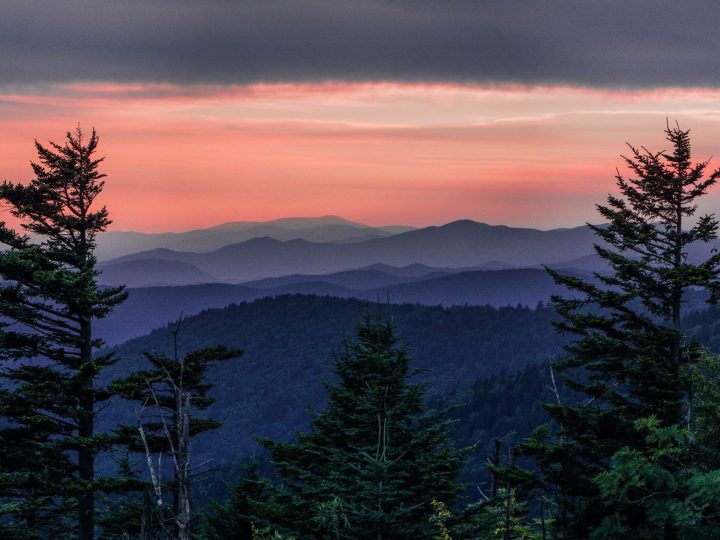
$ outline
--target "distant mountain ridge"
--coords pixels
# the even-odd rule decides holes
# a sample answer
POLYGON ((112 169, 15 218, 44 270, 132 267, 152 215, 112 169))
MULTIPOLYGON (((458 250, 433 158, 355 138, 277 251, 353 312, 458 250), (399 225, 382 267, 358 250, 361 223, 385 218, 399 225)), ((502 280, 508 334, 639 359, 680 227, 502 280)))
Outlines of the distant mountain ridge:
MULTIPOLYGON (((599 240, 588 225, 571 229, 541 230, 491 225, 465 220, 393 234, 357 228, 358 224, 330 216, 323 218, 295 218, 277 221, 282 225, 314 234, 320 230, 324 236, 338 233, 338 227, 345 228, 343 241, 311 241, 301 238, 281 240, 267 236, 259 236, 204 252, 184 251, 163 247, 134 253, 99 263, 99 281, 105 285, 127 284, 132 287, 175 286, 208 283, 245 284, 254 288, 283 288, 298 291, 345 295, 354 290, 368 291, 374 288, 400 285, 429 277, 441 277, 465 271, 538 268, 543 266, 589 274, 608 271, 608 263, 594 253, 593 244, 599 240)), ((708 257, 720 243, 716 241, 708 245, 695 245, 689 250, 688 261, 694 262, 708 257)), ((237 238, 237 230, 245 228, 248 235, 258 234, 258 230, 246 222, 221 225, 222 233, 237 238)), ((208 231, 194 231, 193 242, 208 231)), ((283 229, 292 236, 298 231, 283 229)))
POLYGON ((310 275, 298 274, 274 278, 268 278, 243 283, 244 286, 265 289, 305 283, 324 283, 354 290, 363 290, 394 285, 448 275, 448 271, 434 270, 429 268, 427 273, 412 276, 406 275, 397 275, 369 267, 364 269, 346 271, 323 275, 310 275))
POLYGON ((227 245, 237 243, 264 236, 283 241, 299 238, 315 242, 354 242, 396 234, 414 229, 413 227, 398 225, 374 227, 335 216, 324 216, 308 218, 284 218, 265 222, 245 221, 227 223, 208 228, 177 233, 142 233, 131 231, 111 231, 99 235, 96 254, 100 260, 105 261, 138 252, 161 248, 183 251, 204 252, 215 250, 227 245))
POLYGON ((267 221, 236 221, 223 223, 209 228, 209 230, 229 230, 238 231, 245 230, 262 225, 270 225, 285 228, 292 230, 301 230, 326 225, 342 225, 354 228, 365 228, 369 226, 365 224, 349 220, 335 215, 327 215, 316 217, 291 217, 283 218, 267 221))
POLYGON ((496 307, 519 304, 534 307, 540 302, 547 302, 552 294, 566 292, 555 284, 543 269, 520 269, 485 271, 469 271, 445 274, 429 267, 423 268, 418 265, 411 269, 386 267, 384 272, 374 268, 321 276, 290 276, 286 278, 263 280, 257 284, 249 283, 237 285, 215 283, 181 286, 161 286, 129 289, 129 298, 112 312, 108 318, 97 321, 98 336, 113 345, 138 336, 178 318, 181 314, 192 315, 209 308, 222 308, 230 304, 286 294, 305 294, 351 298, 372 302, 413 303, 438 306, 469 305, 490 305, 496 307), (389 272, 408 272, 412 270, 426 274, 409 277, 394 275, 389 272))
POLYGON ((189 264, 223 282, 240 282, 298 274, 326 274, 360 268, 379 263, 399 267, 417 264, 442 268, 470 268, 491 264, 512 267, 531 267, 543 264, 557 264, 592 254, 595 237, 589 227, 546 231, 489 225, 462 219, 442 226, 433 226, 384 237, 351 243, 315 242, 299 239, 282 241, 268 237, 255 238, 205 253, 159 249, 136 253, 110 261, 116 263, 142 259, 161 259, 189 264))
POLYGON ((121 262, 113 264, 99 264, 98 269, 102 271, 98 278, 99 284, 109 286, 122 284, 128 287, 144 287, 188 285, 217 282, 217 278, 200 270, 192 265, 178 261, 170 261, 163 259, 142 259, 121 262))

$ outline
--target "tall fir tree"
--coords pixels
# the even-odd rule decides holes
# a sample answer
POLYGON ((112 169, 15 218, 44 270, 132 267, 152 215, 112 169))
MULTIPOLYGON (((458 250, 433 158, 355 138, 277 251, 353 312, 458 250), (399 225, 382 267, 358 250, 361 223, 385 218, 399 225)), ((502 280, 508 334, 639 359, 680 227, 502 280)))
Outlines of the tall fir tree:
MULTIPOLYGON (((674 429, 679 426, 691 431, 693 424, 692 370, 699 349, 684 338, 682 325, 683 295, 690 287, 706 288, 714 300, 719 293, 720 254, 710 254, 703 261, 691 262, 689 247, 697 243, 706 244, 717 237, 718 224, 713 215, 700 216, 692 223, 697 201, 720 177, 718 169, 706 176, 707 162, 692 164, 689 132, 668 125, 665 134, 673 149, 668 152, 654 152, 630 146, 631 156, 625 159, 633 177, 616 176, 620 196, 609 195, 607 205, 597 205, 606 225, 590 226, 602 242, 595 246, 596 253, 610 265, 610 275, 597 275, 598 284, 550 271, 556 281, 572 291, 572 298, 554 297, 553 302, 559 316, 558 329, 578 337, 567 349, 569 356, 556 366, 563 374, 567 385, 581 397, 578 403, 548 403, 547 408, 558 427, 557 439, 550 438, 547 431, 539 431, 521 445, 519 451, 535 457, 542 471, 542 487, 555 496, 555 527, 558 538, 589 538, 608 515, 598 481, 608 470, 619 451, 641 451, 647 444, 647 417, 656 429, 674 429)), ((642 504, 624 507, 623 519, 630 530, 646 526, 650 516, 642 504)), ((672 525, 664 534, 672 535, 672 525)))
MULTIPOLYGON (((109 438, 95 431, 97 411, 111 396, 107 389, 96 385, 101 371, 115 361, 112 356, 94 354, 103 343, 93 335, 93 321, 106 315, 126 297, 123 288, 98 287, 95 251, 97 235, 111 224, 106 207, 97 208, 96 200, 104 186, 104 175, 98 170, 102 160, 95 157, 98 139, 94 129, 88 138, 79 128, 66 136, 64 145, 51 143, 48 148, 36 142, 38 161, 32 164, 35 178, 26 184, 4 182, 0 187, 0 200, 20 223, 23 231, 19 231, 4 223, 0 224, 0 242, 8 247, 0 255, 0 360, 7 389, 0 397, 0 414, 6 418, 0 436, 8 445, 0 450, 5 455, 27 448, 28 456, 37 456, 37 467, 31 472, 21 464, 14 470, 8 470, 5 456, 1 456, 3 478, 19 475, 23 480, 12 493, 2 493, 12 501, 13 514, 30 531, 38 514, 49 515, 55 510, 65 510, 55 503, 70 503, 75 509, 74 527, 82 540, 94 539, 95 492, 104 484, 95 474, 95 457, 111 445, 109 438)), ((54 523, 64 522, 58 516, 54 523)))
POLYGON ((327 385, 328 401, 326 408, 312 419, 310 432, 298 434, 298 443, 266 443, 272 451, 272 461, 283 484, 276 496, 266 507, 272 508, 264 517, 266 522, 279 517, 278 527, 301 538, 338 538, 369 539, 432 538, 440 531, 432 519, 434 513, 433 500, 451 506, 457 501, 461 487, 455 480, 463 463, 463 452, 454 449, 448 438, 448 421, 439 413, 425 411, 424 403, 426 384, 408 382, 415 372, 410 369, 411 358, 407 348, 398 341, 393 324, 379 316, 367 315, 358 326, 356 340, 347 339, 334 364, 339 382, 327 385))

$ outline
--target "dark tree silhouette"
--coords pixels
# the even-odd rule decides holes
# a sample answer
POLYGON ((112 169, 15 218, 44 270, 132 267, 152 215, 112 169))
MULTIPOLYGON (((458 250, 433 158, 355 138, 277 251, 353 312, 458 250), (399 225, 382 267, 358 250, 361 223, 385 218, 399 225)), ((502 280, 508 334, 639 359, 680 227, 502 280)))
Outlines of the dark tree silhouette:
POLYGON ((126 297, 123 288, 102 288, 98 286, 95 251, 97 234, 105 230, 111 222, 106 207, 98 208, 96 200, 104 186, 104 175, 98 170, 103 158, 95 158, 99 138, 93 129, 89 137, 79 128, 66 136, 64 145, 52 144, 47 147, 35 142, 39 160, 32 165, 35 178, 26 184, 4 182, 0 187, 0 200, 21 223, 22 232, 0 223, 0 241, 8 248, 0 254, 0 345, 1 377, 10 383, 0 397, 0 412, 8 422, 0 433, 4 443, 1 449, 3 499, 18 525, 30 530, 39 526, 45 517, 53 517, 45 525, 62 528, 68 522, 67 510, 74 505, 76 514, 75 522, 81 540, 94 539, 95 492, 104 487, 104 480, 95 477, 95 457, 112 443, 108 437, 95 431, 97 409, 112 396, 107 389, 97 385, 98 374, 115 361, 112 356, 94 354, 103 343, 93 336, 93 321, 106 315, 126 297), (25 465, 11 454, 24 453, 28 457, 25 465))
MULTIPOLYGON (((683 296, 690 288, 707 288, 713 301, 719 293, 720 254, 708 254, 704 260, 692 260, 688 249, 695 244, 705 244, 717 238, 718 223, 712 215, 699 216, 692 224, 697 202, 720 177, 720 169, 705 175, 708 162, 692 164, 689 132, 669 125, 665 132, 672 149, 668 152, 654 152, 630 146, 631 156, 625 159, 633 176, 616 175, 620 196, 609 195, 607 204, 597 208, 607 225, 591 226, 601 242, 595 246, 597 254, 610 264, 610 275, 598 275, 599 286, 551 271, 554 278, 572 292, 571 298, 554 297, 553 304, 560 317, 557 328, 578 338, 567 349, 569 356, 555 366, 563 373, 567 386, 584 398, 546 405, 559 427, 559 439, 552 441, 539 433, 521 446, 520 451, 536 457, 542 469, 542 486, 556 496, 556 529, 565 538, 586 538, 599 527, 609 511, 601 501, 597 478, 612 465, 612 459, 621 449, 644 449, 648 434, 638 427, 643 418, 655 417, 659 429, 680 425, 693 431, 692 365, 700 357, 697 345, 686 340, 682 326, 683 296)), ((625 509, 623 517, 631 529, 642 526, 649 517, 641 505, 625 509)), ((667 528, 672 529, 672 514, 667 512, 667 528)))

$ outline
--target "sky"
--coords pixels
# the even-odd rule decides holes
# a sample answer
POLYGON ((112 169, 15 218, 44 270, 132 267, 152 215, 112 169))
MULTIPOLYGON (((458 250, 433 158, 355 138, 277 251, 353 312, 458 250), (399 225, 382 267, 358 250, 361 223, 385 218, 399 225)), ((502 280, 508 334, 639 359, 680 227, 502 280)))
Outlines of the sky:
MULTIPOLYGON (((667 119, 691 130, 697 160, 720 154, 720 34, 716 30, 720 4, 709 2, 532 0, 332 0, 204 0, 104 0, 0 1, 0 180, 29 181, 35 142, 62 141, 65 132, 78 126, 99 131, 107 181, 103 201, 111 212, 114 230, 181 231, 233 221, 334 214, 375 225, 404 224, 420 226, 467 218, 489 223, 543 228, 568 227, 596 220, 595 206, 614 190, 614 176, 630 143, 658 151, 667 147, 663 134, 667 119)), ((702 211, 720 211, 720 194, 709 194, 702 211)))

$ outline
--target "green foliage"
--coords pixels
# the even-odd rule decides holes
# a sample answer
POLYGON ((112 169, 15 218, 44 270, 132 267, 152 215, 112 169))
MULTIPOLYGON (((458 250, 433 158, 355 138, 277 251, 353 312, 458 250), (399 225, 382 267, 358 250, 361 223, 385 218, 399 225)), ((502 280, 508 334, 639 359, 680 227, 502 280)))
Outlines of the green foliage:
POLYGON ((637 420, 634 427, 644 436, 645 447, 635 449, 626 447, 614 454, 610 469, 600 473, 595 479, 600 491, 603 518, 601 524, 593 532, 593 538, 615 538, 628 535, 640 539, 647 539, 675 537, 684 538, 716 538, 720 490, 720 470, 703 471, 691 464, 688 447, 691 443, 687 431, 675 425, 664 428, 656 417, 649 417, 637 420))
MULTIPOLYGON (((475 485, 487 491, 490 484, 491 474, 487 466, 487 459, 494 440, 508 436, 509 445, 530 435, 536 427, 549 422, 550 418, 542 404, 554 398, 548 363, 529 366, 519 371, 499 374, 477 380, 469 387, 446 394, 433 396, 428 402, 428 408, 438 410, 449 409, 448 417, 454 421, 450 427, 450 436, 457 448, 477 445, 481 450, 468 455, 460 478, 462 482, 475 485)), ((570 395, 559 380, 559 391, 563 397, 570 395)), ((479 494, 474 486, 469 493, 472 498, 479 494)))
POLYGON ((352 534, 350 530, 352 528, 346 512, 344 502, 338 497, 333 497, 331 500, 318 504, 315 515, 312 517, 313 527, 320 531, 327 531, 330 536, 335 538, 339 538, 348 534, 352 534))
POLYGON ((230 497, 225 506, 216 502, 212 503, 210 510, 205 517, 205 532, 208 540, 253 540, 261 528, 269 528, 268 524, 256 516, 260 508, 267 508, 272 490, 267 480, 260 477, 255 462, 251 462, 244 467, 244 473, 240 482, 233 487, 230 497))
POLYGON ((438 534, 434 538, 439 540, 460 539, 505 540, 539 540, 542 536, 540 524, 529 518, 526 504, 518 497, 514 489, 501 488, 494 498, 473 503, 457 509, 455 515, 444 503, 436 501, 433 503, 434 513, 429 520, 438 528, 438 534))
POLYGON ((623 535, 630 535, 634 538, 682 537, 701 538, 716 538, 718 508, 717 503, 720 476, 717 467, 716 423, 718 411, 715 385, 720 374, 719 365, 714 357, 707 356, 694 366, 695 414, 694 430, 691 438, 686 424, 663 426, 656 417, 640 418, 633 425, 644 443, 633 448, 625 446, 612 456, 609 467, 593 478, 600 491, 601 503, 597 509, 603 520, 592 533, 594 538, 616 538, 623 535))
POLYGON ((142 479, 140 471, 133 466, 130 454, 127 449, 122 449, 116 457, 117 475, 120 486, 118 492, 104 498, 101 512, 97 522, 102 532, 103 538, 113 538, 130 540, 134 538, 140 538, 143 522, 143 500, 135 496, 137 491, 143 490, 148 486, 142 479))
POLYGON ((526 505, 522 500, 518 498, 514 489, 500 489, 496 498, 496 504, 489 512, 491 520, 491 533, 488 538, 493 538, 509 540, 536 540, 542 537, 540 533, 532 526, 528 517, 528 511, 526 505))
POLYGON ((81 538, 93 538, 94 498, 104 481, 94 473, 95 456, 111 448, 111 438, 95 430, 96 414, 113 393, 95 384, 100 374, 115 361, 112 355, 94 354, 103 342, 93 337, 93 321, 106 315, 126 297, 122 289, 98 287, 95 255, 96 236, 111 223, 106 208, 93 209, 105 182, 98 169, 102 160, 94 157, 99 139, 94 131, 87 139, 79 128, 68 134, 64 145, 53 144, 48 148, 36 143, 39 162, 31 164, 36 177, 27 184, 0 184, 0 199, 21 223, 24 233, 0 223, 0 242, 8 248, 0 254, 0 359, 5 388, 0 395, 0 415, 5 418, 0 434, 0 501, 25 534, 64 534, 68 528, 69 512, 76 511, 75 522, 81 538))
MULTIPOLYGON (((200 349, 189 353, 180 358, 154 353, 145 353, 145 357, 150 367, 134 372, 127 377, 115 380, 110 386, 117 395, 129 401, 139 414, 152 417, 148 420, 142 419, 144 428, 150 449, 153 453, 160 452, 169 454, 171 444, 177 443, 176 400, 174 389, 181 388, 192 395, 192 407, 198 411, 204 411, 213 404, 214 398, 208 395, 213 386, 208 377, 208 371, 218 363, 237 358, 243 354, 242 349, 231 349, 221 346, 200 349), (164 415, 171 434, 171 441, 167 437, 159 415, 164 415), (147 407, 149 415, 143 412, 147 407)), ((144 453, 144 447, 139 435, 137 423, 123 426, 116 430, 118 439, 125 442, 131 450, 144 453)), ((217 428, 222 425, 220 421, 210 418, 192 417, 190 424, 190 433, 192 437, 217 428)))
POLYGON ((451 518, 452 514, 444 502, 433 499, 431 502, 431 506, 433 510, 433 513, 430 517, 430 522, 436 526, 439 534, 435 536, 435 540, 453 540, 448 527, 448 522, 451 518))
POLYGON ((455 480, 462 464, 462 453, 453 449, 448 440, 448 422, 438 413, 426 413, 423 404, 426 384, 409 384, 410 358, 407 348, 398 343, 393 323, 382 321, 381 316, 366 315, 358 327, 356 341, 347 338, 334 364, 339 381, 328 385, 328 406, 313 418, 310 432, 298 434, 298 443, 266 443, 273 453, 273 462, 282 483, 274 498, 283 509, 284 521, 277 523, 300 537, 355 538, 424 538, 438 533, 431 521, 433 500, 452 506, 457 500, 460 487, 455 480))
POLYGON ((693 426, 693 440, 698 460, 706 467, 712 469, 720 469, 720 357, 713 354, 704 354, 694 366, 692 377, 694 419, 693 426))

